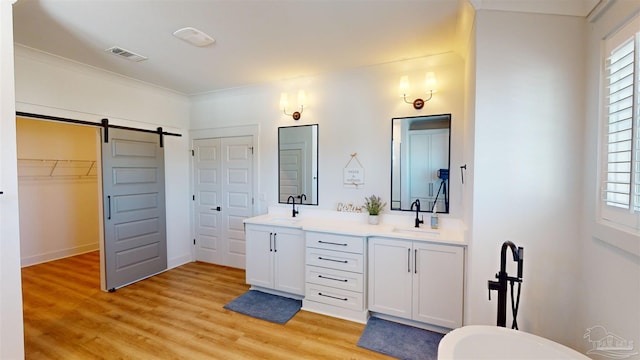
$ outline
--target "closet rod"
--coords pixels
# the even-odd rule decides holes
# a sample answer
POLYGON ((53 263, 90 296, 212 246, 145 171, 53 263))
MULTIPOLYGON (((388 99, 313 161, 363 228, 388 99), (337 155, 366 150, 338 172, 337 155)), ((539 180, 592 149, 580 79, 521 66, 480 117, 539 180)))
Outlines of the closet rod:
MULTIPOLYGON (((105 127, 102 122, 94 122, 79 120, 36 114, 16 111, 16 115, 18 116, 49 120, 69 123, 85 125, 101 127, 105 127)), ((117 125, 108 124, 107 126, 110 128, 114 128, 128 130, 151 133, 159 133, 158 130, 153 130, 137 128, 130 127, 117 125)), ((162 131, 161 134, 163 135, 176 136, 180 137, 183 135, 181 134, 162 131)))

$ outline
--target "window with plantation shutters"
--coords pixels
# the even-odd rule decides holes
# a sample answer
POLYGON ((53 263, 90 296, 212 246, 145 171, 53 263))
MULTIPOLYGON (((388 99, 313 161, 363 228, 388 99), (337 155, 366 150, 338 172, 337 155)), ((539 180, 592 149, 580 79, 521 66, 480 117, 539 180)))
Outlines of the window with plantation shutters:
POLYGON ((605 41, 605 64, 603 122, 603 163, 601 167, 601 204, 600 209, 601 219, 614 225, 638 233, 640 229, 640 61, 640 15, 633 20, 605 41))
POLYGON ((637 207, 631 196, 635 187, 636 182, 633 164, 637 158, 633 144, 634 134, 637 130, 633 120, 634 76, 634 40, 630 39, 618 49, 611 54, 608 63, 608 97, 607 116, 608 120, 607 143, 607 176, 605 190, 605 198, 608 205, 628 209, 632 206, 637 207))

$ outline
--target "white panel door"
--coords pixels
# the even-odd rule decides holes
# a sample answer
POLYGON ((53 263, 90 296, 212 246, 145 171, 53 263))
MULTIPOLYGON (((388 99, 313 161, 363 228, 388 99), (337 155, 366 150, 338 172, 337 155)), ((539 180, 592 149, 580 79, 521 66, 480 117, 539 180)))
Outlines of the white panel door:
POLYGON ((160 147, 158 134, 110 128, 108 142, 102 141, 104 225, 105 241, 104 251, 106 288, 112 290, 156 274, 167 269, 165 196, 164 187, 164 149, 160 147))
POLYGON ((223 245, 222 250, 224 259, 222 265, 239 268, 245 268, 245 260, 246 246, 243 220, 253 215, 252 207, 253 203, 252 164, 253 156, 253 141, 251 136, 239 137, 222 138, 221 143, 223 154, 223 195, 225 200, 222 205, 222 212, 223 222, 222 231, 223 245))
POLYGON ((281 149, 279 152, 279 187, 280 185, 279 198, 279 202, 287 202, 290 195, 296 197, 305 192, 302 188, 303 171, 302 167, 303 161, 303 150, 300 148, 293 148, 291 149, 281 149))
POLYGON ((447 192, 446 196, 448 200, 448 190, 444 185, 448 185, 448 181, 444 181, 438 178, 437 174, 437 170, 442 169, 449 169, 449 133, 444 131, 434 133, 431 137, 431 142, 429 151, 430 157, 430 166, 434 171, 431 172, 433 187, 433 199, 430 199, 430 205, 431 207, 437 195, 437 210, 441 212, 448 210, 446 207, 445 198, 445 188, 447 192))
POLYGON ((196 260, 245 269, 245 237, 243 220, 252 216, 253 189, 252 158, 253 138, 249 136, 194 140, 194 199, 196 260))
POLYGON ((203 140, 194 140, 194 203, 196 247, 196 260, 220 264, 222 256, 219 251, 221 239, 221 209, 222 197, 221 154, 220 139, 207 139, 203 140))
MULTIPOLYGON (((414 199, 419 199, 424 207, 428 204, 428 197, 432 195, 433 190, 432 171, 429 160, 430 158, 429 154, 431 142, 431 136, 427 133, 423 131, 415 131, 410 133, 409 140, 409 153, 411 156, 409 159, 409 166, 410 192, 409 190, 410 204, 414 199)), ((421 210, 429 210, 424 208, 421 210)))
POLYGON ((421 210, 427 211, 431 211, 437 195, 437 209, 441 212, 446 210, 445 201, 444 188, 442 180, 438 178, 438 169, 449 169, 449 134, 447 129, 436 129, 434 130, 419 130, 411 131, 409 135, 409 153, 411 156, 408 160, 409 186, 409 203, 416 199, 420 199, 422 207, 421 210))

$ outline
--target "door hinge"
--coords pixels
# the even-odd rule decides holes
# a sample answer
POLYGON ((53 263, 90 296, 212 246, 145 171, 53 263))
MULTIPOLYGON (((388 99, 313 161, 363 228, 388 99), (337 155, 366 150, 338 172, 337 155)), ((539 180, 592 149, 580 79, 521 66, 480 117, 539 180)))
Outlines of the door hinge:
POLYGON ((195 195, 192 195, 192 200, 195 201, 195 195))
POLYGON ((192 156, 195 156, 195 152, 192 148, 191 152, 192 156))
POLYGON ((196 239, 193 239, 193 245, 197 244, 196 243, 196 239))
POLYGON ((254 147, 253 146, 248 148, 251 150, 251 153, 253 156, 254 152, 254 147))
POLYGON ((252 196, 251 203, 253 206, 254 204, 254 199, 252 196))

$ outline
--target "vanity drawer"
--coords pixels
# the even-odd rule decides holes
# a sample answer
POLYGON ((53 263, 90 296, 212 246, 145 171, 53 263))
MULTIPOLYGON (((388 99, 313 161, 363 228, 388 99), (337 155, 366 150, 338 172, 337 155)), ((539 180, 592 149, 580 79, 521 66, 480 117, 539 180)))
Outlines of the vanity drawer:
POLYGON ((358 311, 364 310, 364 302, 363 293, 348 291, 315 284, 307 283, 305 291, 305 299, 308 300, 358 311))
POLYGON ((319 266, 327 268, 347 271, 359 273, 363 273, 364 265, 364 259, 362 254, 357 254, 334 251, 307 247, 306 252, 306 261, 307 265, 319 266))
POLYGON ((355 253, 363 254, 364 242, 362 237, 326 233, 308 232, 306 234, 306 246, 310 247, 355 253))
POLYGON ((355 273, 313 266, 306 266, 306 281, 312 283, 347 290, 358 292, 363 292, 364 288, 363 283, 363 274, 359 273, 355 273))

